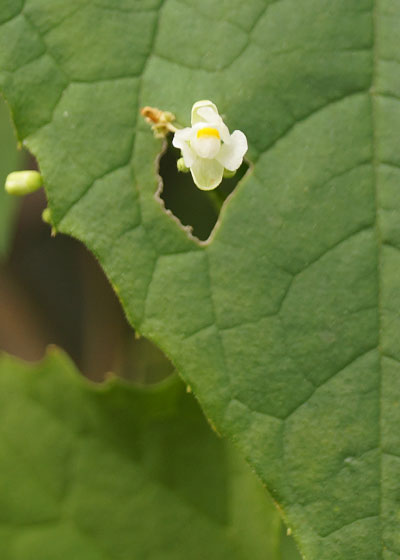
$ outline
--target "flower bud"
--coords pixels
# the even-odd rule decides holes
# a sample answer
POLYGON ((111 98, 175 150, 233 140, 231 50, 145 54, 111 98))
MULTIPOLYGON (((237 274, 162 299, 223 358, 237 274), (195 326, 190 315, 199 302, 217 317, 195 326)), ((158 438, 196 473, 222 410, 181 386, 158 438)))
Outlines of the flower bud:
POLYGON ((23 196, 27 194, 31 193, 39 189, 43 184, 42 175, 37 171, 31 171, 23 171, 13 172, 8 175, 6 179, 5 185, 5 189, 8 194, 18 196, 23 196))
POLYGON ((42 221, 47 224, 52 225, 51 215, 51 211, 48 207, 44 209, 42 213, 42 221))
POLYGON ((179 172, 185 172, 185 173, 189 171, 189 168, 185 165, 184 158, 182 157, 177 160, 177 168, 179 172))

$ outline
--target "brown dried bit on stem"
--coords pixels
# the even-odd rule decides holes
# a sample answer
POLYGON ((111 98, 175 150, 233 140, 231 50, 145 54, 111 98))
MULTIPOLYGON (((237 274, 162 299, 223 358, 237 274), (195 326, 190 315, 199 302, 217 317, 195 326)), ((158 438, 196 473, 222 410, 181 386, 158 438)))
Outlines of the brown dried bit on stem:
POLYGON ((175 115, 170 112, 160 110, 160 109, 148 106, 146 106, 141 109, 141 114, 149 124, 150 124, 156 138, 163 138, 170 132, 176 132, 177 128, 171 123, 175 120, 175 115))

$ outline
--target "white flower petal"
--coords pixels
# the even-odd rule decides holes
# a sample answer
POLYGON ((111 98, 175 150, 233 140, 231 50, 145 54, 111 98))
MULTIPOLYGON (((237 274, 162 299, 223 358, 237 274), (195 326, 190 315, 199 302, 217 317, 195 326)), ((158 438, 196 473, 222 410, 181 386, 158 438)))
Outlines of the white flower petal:
POLYGON ((212 136, 206 136, 198 138, 196 135, 191 142, 191 146, 198 156, 202 158, 212 159, 215 158, 220 150, 221 142, 219 138, 212 136))
POLYGON ((230 137, 229 142, 223 144, 216 158, 224 167, 230 171, 234 171, 238 169, 243 161, 243 157, 248 148, 246 136, 239 130, 235 130, 230 137))
POLYGON ((191 139, 192 135, 192 128, 188 127, 185 128, 181 129, 180 129, 175 132, 172 143, 174 147, 180 148, 183 143, 191 139))
POLYGON ((196 154, 189 144, 187 144, 181 148, 182 158, 183 156, 184 162, 186 167, 189 168, 192 166, 196 159, 196 154))
POLYGON ((222 165, 214 159, 209 159, 197 158, 191 167, 191 171, 193 179, 198 188, 202 190, 211 190, 217 187, 221 183, 223 176, 224 166, 222 165))
POLYGON ((209 107, 200 107, 197 112, 197 118, 201 117, 202 121, 197 121, 199 122, 206 123, 212 125, 218 129, 221 137, 224 142, 228 142, 230 137, 229 130, 227 126, 224 123, 220 115, 213 108, 209 107))
POLYGON ((224 143, 226 143, 230 142, 230 138, 231 138, 228 127, 227 127, 221 119, 221 121, 219 125, 217 125, 221 138, 222 139, 224 143))
POLYGON ((208 121, 204 121, 204 118, 199 114, 199 110, 203 108, 207 108, 212 110, 214 115, 219 116, 217 106, 216 108, 215 104, 208 100, 203 100, 194 104, 192 108, 191 116, 191 120, 192 126, 197 123, 200 122, 210 122, 208 121))
POLYGON ((212 102, 208 101, 201 101, 193 105, 192 112, 192 127, 198 127, 202 124, 207 126, 207 124, 212 125, 219 130, 221 138, 224 142, 228 142, 230 138, 229 130, 227 126, 226 126, 218 112, 217 108, 212 102))
POLYGON ((198 120, 198 122, 212 123, 219 124, 223 121, 222 120, 217 111, 210 107, 202 107, 197 110, 197 114, 196 117, 198 120))
POLYGON ((185 163, 186 167, 190 168, 194 162, 196 158, 196 154, 191 147, 189 142, 193 135, 193 130, 189 127, 183 129, 177 130, 174 135, 172 142, 173 146, 180 149, 185 163))
POLYGON ((192 138, 195 138, 199 130, 209 127, 209 124, 204 122, 198 122, 191 128, 192 132, 192 138))

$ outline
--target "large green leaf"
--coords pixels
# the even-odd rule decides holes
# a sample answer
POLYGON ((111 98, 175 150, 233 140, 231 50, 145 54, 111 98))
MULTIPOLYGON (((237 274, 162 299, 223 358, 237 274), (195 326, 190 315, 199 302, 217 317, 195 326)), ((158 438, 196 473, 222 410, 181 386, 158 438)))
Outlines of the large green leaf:
POLYGON ((1 0, 0 80, 13 109, 20 136, 40 160, 55 225, 84 241, 98 257, 119 294, 131 323, 163 348, 194 391, 216 428, 236 441, 282 507, 306 557, 314 560, 399 558, 400 474, 399 339, 400 207, 399 180, 400 83, 397 48, 400 22, 400 4, 392 0, 232 0, 228 1, 128 0, 70 0, 1 0), (231 129, 238 128, 247 133, 253 167, 225 206, 215 235, 203 246, 190 239, 153 196, 157 188, 155 161, 161 147, 139 115, 140 106, 151 105, 175 112, 181 124, 187 125, 191 103, 205 97, 215 101, 231 129))
POLYGON ((256 478, 236 453, 212 432, 193 397, 188 394, 175 376, 160 386, 141 390, 113 381, 97 388, 81 378, 72 365, 59 351, 53 350, 42 364, 33 367, 6 356, 0 357, 0 555, 3 560, 73 560, 163 559, 180 560, 204 558, 274 560, 278 558, 280 543, 280 519, 273 505, 256 478))

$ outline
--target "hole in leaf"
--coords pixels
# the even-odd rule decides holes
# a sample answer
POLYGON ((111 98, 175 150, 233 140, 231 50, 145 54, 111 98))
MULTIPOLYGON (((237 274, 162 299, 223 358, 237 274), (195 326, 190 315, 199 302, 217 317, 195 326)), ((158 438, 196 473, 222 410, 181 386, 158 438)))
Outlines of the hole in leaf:
POLYGON ((180 151, 172 146, 172 137, 168 137, 168 145, 159 162, 159 171, 163 184, 159 194, 166 208, 180 221, 183 226, 190 227, 193 235, 202 241, 207 240, 216 224, 222 207, 228 197, 234 190, 239 182, 248 170, 249 165, 244 161, 233 178, 224 178, 220 186, 212 191, 203 191, 197 188, 194 183, 190 172, 184 173, 177 171, 177 161, 181 156, 180 151))

